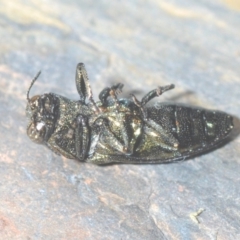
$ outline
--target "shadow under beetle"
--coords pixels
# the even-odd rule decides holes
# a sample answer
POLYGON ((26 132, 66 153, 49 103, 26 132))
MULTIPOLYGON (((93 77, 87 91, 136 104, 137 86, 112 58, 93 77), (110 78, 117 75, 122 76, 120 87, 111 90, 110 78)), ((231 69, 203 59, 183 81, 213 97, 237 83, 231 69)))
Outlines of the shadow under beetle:
POLYGON ((169 85, 155 89, 144 96, 140 102, 132 93, 131 99, 117 99, 118 93, 122 91, 123 84, 119 83, 104 89, 100 92, 99 97, 100 101, 96 102, 94 101, 86 70, 83 63, 78 63, 76 71, 76 86, 80 98, 77 102, 53 93, 47 93, 29 98, 29 94, 30 90, 40 73, 33 79, 27 93, 27 100, 28 102, 26 112, 30 120, 27 130, 27 134, 31 140, 37 143, 46 145, 54 152, 68 158, 97 164, 118 163, 164 163, 177 161, 185 159, 213 149, 223 141, 230 132, 233 127, 233 121, 231 116, 221 112, 164 103, 153 106, 145 106, 149 101, 169 90, 174 88, 174 85, 169 85))

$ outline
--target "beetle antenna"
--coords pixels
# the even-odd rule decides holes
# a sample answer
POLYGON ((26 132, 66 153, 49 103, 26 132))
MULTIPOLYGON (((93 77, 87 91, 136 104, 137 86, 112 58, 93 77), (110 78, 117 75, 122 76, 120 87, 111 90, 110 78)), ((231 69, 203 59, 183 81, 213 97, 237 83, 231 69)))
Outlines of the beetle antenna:
POLYGON ((29 94, 30 91, 33 85, 41 73, 41 71, 39 71, 32 81, 28 89, 27 94, 27 101, 29 102, 30 101, 29 94))

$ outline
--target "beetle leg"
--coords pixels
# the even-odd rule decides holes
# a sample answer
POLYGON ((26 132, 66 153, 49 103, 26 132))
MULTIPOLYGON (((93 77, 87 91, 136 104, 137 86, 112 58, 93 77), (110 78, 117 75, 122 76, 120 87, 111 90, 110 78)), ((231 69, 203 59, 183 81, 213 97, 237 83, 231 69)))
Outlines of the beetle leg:
POLYGON ((139 107, 142 113, 145 120, 147 120, 147 113, 144 107, 147 103, 148 102, 152 99, 161 95, 165 92, 174 88, 175 87, 174 84, 173 84, 162 87, 158 87, 158 88, 153 90, 148 93, 142 98, 141 102, 138 100, 134 94, 130 94, 134 103, 139 107))
POLYGON ((101 129, 101 140, 99 144, 102 145, 102 144, 104 145, 103 148, 112 148, 123 154, 127 154, 127 155, 131 154, 129 151, 128 144, 129 146, 129 141, 128 137, 127 132, 126 130, 121 131, 124 144, 119 140, 111 130, 108 123, 108 120, 102 118, 97 120, 97 125, 99 125, 101 129), (107 146, 106 144, 107 142, 107 146))
POLYGON ((131 95, 134 102, 140 109, 143 115, 143 117, 145 124, 149 126, 152 130, 150 133, 151 134, 154 136, 158 136, 164 139, 169 147, 176 150, 177 149, 179 145, 179 141, 169 132, 166 132, 161 125, 160 125, 151 119, 149 119, 147 114, 147 110, 145 107, 146 104, 152 99, 161 95, 165 92, 174 88, 174 86, 173 84, 162 87, 158 87, 158 88, 153 90, 148 93, 142 98, 141 103, 132 93, 131 95))
POLYGON ((84 104, 86 99, 86 97, 93 106, 94 110, 94 111, 99 112, 99 110, 93 98, 93 96, 90 84, 89 83, 89 79, 87 73, 87 72, 83 63, 79 63, 77 66, 76 71, 76 76, 75 78, 77 90, 80 97, 80 102, 81 100, 84 104))
POLYGON ((117 108, 119 107, 118 98, 117 100, 117 95, 121 92, 124 85, 120 83, 116 84, 112 85, 114 86, 104 88, 100 93, 99 96, 99 98, 102 103, 102 105, 107 105, 107 98, 111 96, 113 99, 115 103, 117 108))
POLYGON ((130 94, 130 95, 132 98, 132 99, 136 106, 138 106, 142 113, 143 117, 144 120, 147 121, 147 112, 143 105, 142 104, 136 97, 134 94, 130 94))
POLYGON ((77 159, 84 162, 87 157, 89 148, 90 140, 90 132, 87 121, 86 117, 82 115, 78 115, 75 120, 74 124, 70 127, 66 127, 66 126, 62 128, 53 134, 51 136, 47 142, 46 143, 47 146, 54 152, 59 155, 62 155, 68 158, 73 159, 77 159), (68 151, 68 148, 72 150, 68 151))
POLYGON ((124 146, 124 153, 128 155, 134 154, 133 153, 134 149, 134 144, 132 143, 134 132, 133 134, 133 129, 131 125, 129 120, 130 120, 126 115, 118 114, 120 128, 121 134, 122 140, 123 138, 124 146))
POLYGON ((66 157, 66 158, 75 159, 76 157, 72 154, 67 151, 66 151, 60 146, 56 143, 56 138, 58 137, 58 133, 56 133, 51 136, 46 144, 48 148, 56 154, 58 155, 62 155, 66 157))
POLYGON ((82 115, 78 115, 76 119, 76 124, 75 141, 76 153, 77 157, 80 161, 84 161, 86 157, 88 150, 90 133, 89 131, 89 127, 87 126, 87 122, 86 118, 82 115))
MULTIPOLYGON (((106 106, 108 102, 107 103, 107 98, 111 96, 114 101, 115 105, 118 115, 117 116, 117 121, 115 118, 112 122, 113 125, 114 123, 119 130, 120 128, 120 134, 119 139, 120 137, 123 143, 120 142, 117 138, 111 131, 107 123, 108 122, 104 122, 104 131, 107 131, 115 144, 114 143, 114 148, 122 153, 127 155, 131 155, 133 153, 134 149, 134 145, 132 141, 133 137, 133 130, 131 126, 130 125, 129 118, 128 120, 124 113, 123 115, 118 111, 119 109, 119 103, 117 97, 117 95, 121 92, 124 85, 120 83, 119 83, 109 87, 107 87, 102 90, 99 95, 99 98, 102 103, 103 106, 106 106)), ((106 118, 105 121, 107 121, 106 118)))
POLYGON ((147 104, 147 102, 148 102, 152 99, 161 95, 165 92, 174 88, 175 87, 174 84, 170 84, 172 85, 162 86, 164 87, 158 87, 158 88, 151 91, 144 96, 141 101, 141 106, 143 106, 147 104))

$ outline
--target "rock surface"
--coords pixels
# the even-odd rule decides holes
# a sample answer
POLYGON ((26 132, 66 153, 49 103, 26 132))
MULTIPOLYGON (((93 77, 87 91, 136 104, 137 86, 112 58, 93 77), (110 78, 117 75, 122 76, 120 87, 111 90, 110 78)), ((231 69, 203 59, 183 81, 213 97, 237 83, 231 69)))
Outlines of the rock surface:
POLYGON ((42 1, 34 0, 2 1, 0 3, 0 139, 0 239, 82 239, 86 240, 115 239, 214 239, 231 240, 240 239, 239 227, 240 223, 240 158, 239 137, 240 99, 240 5, 238 1, 220 0, 207 1, 173 0, 168 1, 150 0, 108 1, 46 0, 42 1), (48 92, 55 92, 73 99, 78 98, 74 83, 75 67, 78 62, 85 62, 96 99, 100 89, 120 81, 125 85, 122 96, 128 96, 129 92, 135 92, 140 96, 159 85, 175 83, 176 89, 163 95, 159 101, 175 101, 225 111, 236 116, 234 133, 231 142, 212 152, 181 163, 164 165, 116 165, 101 167, 70 160, 57 156, 45 147, 30 142, 25 131, 27 121, 25 116, 26 92, 31 80, 41 68, 42 74, 31 91, 32 95, 48 92))

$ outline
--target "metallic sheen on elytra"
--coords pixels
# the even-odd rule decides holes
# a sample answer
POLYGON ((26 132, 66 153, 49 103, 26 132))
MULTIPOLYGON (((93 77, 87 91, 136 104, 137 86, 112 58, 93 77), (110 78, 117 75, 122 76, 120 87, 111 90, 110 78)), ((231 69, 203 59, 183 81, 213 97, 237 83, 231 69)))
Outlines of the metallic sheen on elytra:
POLYGON ((80 98, 77 102, 53 93, 49 93, 35 96, 30 99, 29 94, 30 90, 40 73, 33 79, 27 93, 27 98, 28 102, 26 111, 30 121, 27 128, 27 134, 33 142, 46 145, 54 152, 68 158, 97 164, 118 163, 164 163, 182 160, 213 149, 221 143, 229 134, 233 126, 233 121, 231 116, 223 112, 163 103, 152 106, 145 106, 150 100, 163 94, 164 92, 174 88, 174 85, 169 85, 155 89, 144 96, 140 102, 132 93, 130 99, 117 99, 118 93, 122 91, 123 83, 116 84, 111 87, 107 87, 100 92, 99 97, 100 101, 96 103, 93 99, 92 92, 84 65, 85 64, 79 63, 76 70, 76 86, 80 98))

